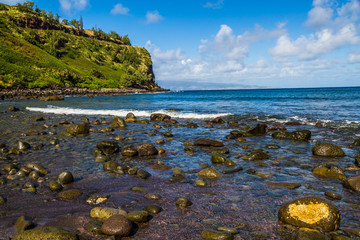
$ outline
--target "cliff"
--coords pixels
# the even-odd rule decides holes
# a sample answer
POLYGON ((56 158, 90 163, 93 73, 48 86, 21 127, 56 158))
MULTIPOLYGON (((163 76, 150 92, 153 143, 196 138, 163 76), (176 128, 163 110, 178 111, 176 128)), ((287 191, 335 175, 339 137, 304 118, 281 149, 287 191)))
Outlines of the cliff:
POLYGON ((0 88, 4 89, 25 88, 85 88, 93 89, 108 88, 123 88, 130 87, 150 89, 160 89, 156 83, 152 67, 151 57, 147 50, 141 47, 131 46, 128 38, 122 37, 115 33, 107 34, 98 29, 88 30, 59 23, 59 18, 52 17, 43 10, 28 8, 21 6, 10 6, 0 3, 0 88))

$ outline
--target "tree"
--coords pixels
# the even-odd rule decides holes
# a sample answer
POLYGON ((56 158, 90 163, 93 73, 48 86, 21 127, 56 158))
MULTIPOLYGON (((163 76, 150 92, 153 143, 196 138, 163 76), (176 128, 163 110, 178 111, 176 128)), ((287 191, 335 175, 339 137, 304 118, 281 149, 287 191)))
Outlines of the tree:
POLYGON ((129 38, 128 35, 126 35, 122 37, 122 40, 125 45, 130 45, 131 47, 131 43, 129 38))
POLYGON ((47 15, 50 20, 52 20, 54 17, 52 10, 51 9, 48 13, 48 15, 47 15))
POLYGON ((37 7, 39 6, 35 5, 35 12, 40 13, 41 13, 41 10, 37 7))
POLYGON ((71 19, 73 20, 69 21, 69 25, 71 25, 78 29, 79 29, 79 22, 75 19, 71 19))
POLYGON ((24 2, 22 6, 30 10, 33 10, 34 4, 34 2, 29 1, 25 1, 27 2, 24 2))
POLYGON ((55 16, 55 20, 58 24, 60 21, 59 22, 60 18, 60 17, 58 13, 57 12, 55 16))
POLYGON ((80 25, 80 29, 83 30, 83 21, 82 16, 80 16, 79 25, 80 25))
POLYGON ((68 20, 67 19, 63 19, 62 22, 64 25, 68 25, 68 20))

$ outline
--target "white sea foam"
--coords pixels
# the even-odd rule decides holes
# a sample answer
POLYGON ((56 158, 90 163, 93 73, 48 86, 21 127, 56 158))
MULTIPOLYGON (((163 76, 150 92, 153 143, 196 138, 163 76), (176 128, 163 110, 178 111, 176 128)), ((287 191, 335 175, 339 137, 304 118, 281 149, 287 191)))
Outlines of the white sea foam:
POLYGON ((135 116, 142 117, 149 117, 151 114, 156 113, 166 114, 174 118, 191 119, 210 119, 218 117, 222 117, 232 115, 231 113, 226 113, 210 114, 202 113, 186 112, 161 110, 153 111, 134 110, 128 109, 106 110, 83 109, 79 109, 66 107, 58 107, 49 105, 47 108, 26 107, 27 110, 37 112, 57 114, 76 115, 105 115, 125 117, 127 113, 132 112, 135 116))

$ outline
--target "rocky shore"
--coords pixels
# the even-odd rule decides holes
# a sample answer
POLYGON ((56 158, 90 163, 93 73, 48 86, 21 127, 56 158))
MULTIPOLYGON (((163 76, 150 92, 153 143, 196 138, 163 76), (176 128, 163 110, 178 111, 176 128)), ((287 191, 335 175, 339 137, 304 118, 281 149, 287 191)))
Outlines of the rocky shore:
POLYGON ((85 96, 108 95, 117 95, 128 94, 143 93, 147 93, 168 92, 169 90, 161 88, 155 88, 151 89, 143 87, 141 88, 134 88, 112 89, 99 89, 77 88, 66 88, 44 89, 37 88, 33 89, 0 89, 0 100, 9 99, 15 99, 20 98, 24 99, 39 98, 43 98, 43 100, 61 100, 65 96, 85 96))
POLYGON ((104 116, 84 116, 41 114, 24 110, 21 106, 11 106, 7 103, 1 105, 0 133, 0 235, 5 239, 149 239, 290 239, 299 240, 312 239, 337 240, 360 239, 359 221, 360 217, 360 142, 352 131, 285 123, 246 121, 222 118, 204 120, 174 119, 164 114, 153 114, 146 118, 139 118, 130 112, 126 117, 104 116))

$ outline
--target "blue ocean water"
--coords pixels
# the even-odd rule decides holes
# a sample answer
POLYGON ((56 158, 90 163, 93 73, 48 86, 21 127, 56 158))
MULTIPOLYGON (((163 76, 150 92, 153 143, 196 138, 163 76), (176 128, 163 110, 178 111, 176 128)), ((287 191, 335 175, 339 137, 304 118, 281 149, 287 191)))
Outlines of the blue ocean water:
POLYGON ((231 119, 269 121, 278 122, 293 121, 313 125, 320 122, 329 127, 341 127, 360 128, 360 86, 350 88, 323 88, 301 89, 263 89, 241 90, 218 90, 173 92, 153 94, 141 94, 110 96, 98 96, 94 98, 82 97, 66 97, 65 101, 53 102, 30 101, 24 102, 28 110, 48 113, 65 114, 98 115, 108 115, 125 116, 129 111, 140 117, 148 117, 152 113, 165 113, 177 118, 200 119, 210 119, 219 116, 231 119))

